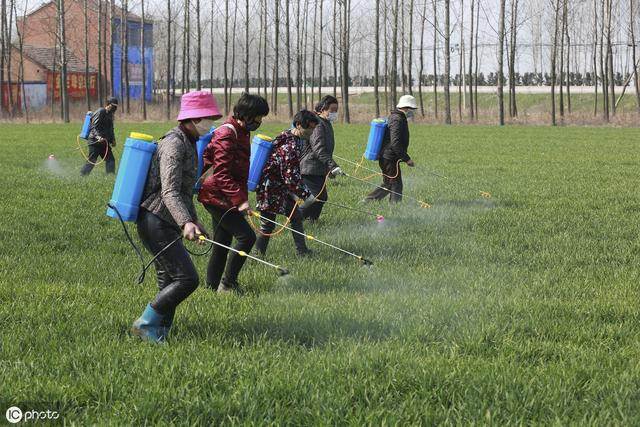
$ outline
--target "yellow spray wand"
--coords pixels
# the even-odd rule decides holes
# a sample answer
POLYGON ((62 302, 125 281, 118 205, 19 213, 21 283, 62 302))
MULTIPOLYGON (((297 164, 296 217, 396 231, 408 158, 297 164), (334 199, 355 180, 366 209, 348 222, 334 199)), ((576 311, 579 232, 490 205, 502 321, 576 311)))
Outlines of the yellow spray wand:
POLYGON ((210 239, 203 235, 198 235, 199 240, 208 242, 234 252, 243 257, 246 257, 253 260, 261 263, 277 270, 277 271, 280 276, 284 276, 289 274, 288 269, 282 267, 268 262, 256 257, 249 254, 243 251, 240 251, 228 246, 210 239))
POLYGON ((372 261, 365 258, 364 257, 348 251, 324 241, 318 239, 311 235, 300 232, 294 229, 270 219, 262 216, 261 214, 255 211, 251 211, 251 215, 257 218, 263 219, 267 221, 285 228, 295 233, 303 236, 309 240, 315 241, 319 243, 332 248, 348 255, 354 257, 359 260, 365 265, 373 265, 372 261))
MULTIPOLYGON (((454 179, 437 173, 425 168, 420 168, 423 170, 432 175, 445 179, 447 179, 467 189, 469 189, 479 193, 481 197, 487 198, 491 198, 493 196, 488 192, 484 191, 480 191, 454 179)), ((353 165, 368 171, 376 173, 380 175, 385 175, 380 172, 364 166, 360 164, 344 158, 334 155, 334 157, 342 161, 344 161, 353 165)))
POLYGON ((431 208, 432 206, 428 203, 418 199, 402 194, 380 186, 360 178, 347 174, 343 172, 343 175, 349 178, 360 181, 367 184, 371 185, 377 188, 382 189, 390 193, 403 197, 416 201, 422 208, 431 208))

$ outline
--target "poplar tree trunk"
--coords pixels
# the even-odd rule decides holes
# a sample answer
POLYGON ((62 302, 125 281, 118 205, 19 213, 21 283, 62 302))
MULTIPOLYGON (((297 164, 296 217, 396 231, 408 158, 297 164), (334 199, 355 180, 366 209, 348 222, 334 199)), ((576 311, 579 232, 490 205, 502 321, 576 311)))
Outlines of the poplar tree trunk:
POLYGON ((91 111, 90 87, 89 76, 89 51, 88 28, 88 0, 84 0, 83 3, 84 25, 84 39, 85 61, 85 99, 88 111, 91 111))
POLYGON ((516 95, 516 83, 515 66, 517 47, 517 30, 518 4, 518 0, 512 0, 510 48, 510 69, 509 73, 510 85, 510 117, 517 117, 518 115, 516 95))
MULTIPOLYGON (((319 102, 322 96, 323 76, 323 45, 322 40, 319 44, 320 48, 319 55, 318 78, 319 76, 318 91, 318 100, 319 102)), ((324 29, 323 24, 323 0, 319 0, 319 6, 320 22, 319 27, 321 30, 321 36, 324 29)))
POLYGON ((278 71, 279 61, 279 35, 280 19, 279 4, 280 0, 275 0, 275 34, 274 38, 275 50, 274 60, 273 77, 272 104, 273 109, 276 116, 277 114, 278 106, 277 91, 279 83, 279 75, 278 71))
POLYGON ((445 123, 450 125, 452 123, 451 118, 450 88, 450 39, 451 32, 450 31, 450 0, 445 0, 445 67, 444 86, 445 108, 445 123))
POLYGON ((201 27, 200 6, 200 0, 196 0, 196 40, 197 44, 196 49, 196 89, 201 91, 202 87, 202 51, 201 47, 202 43, 202 31, 201 27))
POLYGON ((291 66, 290 38, 290 0, 285 0, 285 7, 286 8, 285 15, 285 23, 286 39, 287 77, 287 84, 288 106, 289 118, 293 116, 293 108, 292 89, 291 66))
MULTIPOLYGON (((130 90, 128 66, 129 62, 128 57, 128 47, 129 49, 128 40, 128 0, 124 0, 124 54, 123 58, 124 70, 125 100, 125 110, 128 115, 130 112, 130 90)), ((103 105, 103 103, 100 104, 103 105)))
POLYGON ((393 19, 392 43, 391 52, 391 80, 390 84, 391 96, 390 103, 391 101, 391 108, 394 108, 397 103, 397 61, 398 39, 398 26, 399 4, 399 0, 395 0, 394 5, 392 9, 393 19))
POLYGON ((228 32, 229 22, 229 0, 225 0, 225 25, 224 48, 224 57, 223 61, 224 77, 224 94, 225 112, 225 116, 229 114, 230 108, 230 95, 228 89, 229 89, 228 70, 228 54, 229 36, 228 32))
POLYGON ((249 0, 245 0, 245 58, 244 62, 245 68, 245 92, 249 93, 249 51, 250 47, 249 30, 249 0))
POLYGON ((6 0, 1 0, 0 3, 0 118, 3 118, 5 114, 4 110, 5 86, 4 82, 5 76, 4 72, 5 68, 6 46, 5 36, 6 14, 6 0))
POLYGON ((342 88, 343 104, 342 108, 344 120, 345 123, 350 123, 349 99, 349 95, 348 91, 349 87, 349 52, 350 28, 351 0, 343 0, 343 11, 344 9, 343 18, 344 21, 343 26, 343 50, 342 73, 342 88))
POLYGON ((499 123, 502 127, 505 123, 504 110, 504 75, 503 71, 504 63, 504 48, 505 26, 505 0, 500 0, 500 6, 499 25, 498 36, 499 40, 498 45, 498 69, 497 73, 498 81, 498 92, 499 114, 499 123))
POLYGON ((412 56, 413 42, 413 16, 414 0, 411 0, 409 8, 409 31, 408 35, 409 39, 408 46, 408 90, 409 94, 413 95, 412 85, 413 79, 412 74, 413 54, 412 56))
POLYGON ((142 111, 142 117, 145 122, 147 119, 146 90, 146 74, 145 51, 145 17, 144 0, 141 0, 141 36, 140 41, 142 73, 142 91, 141 95, 142 111))
POLYGON ((102 35, 103 20, 102 17, 102 0, 98 0, 98 44, 97 48, 98 54, 98 73, 97 78, 98 100, 99 105, 102 106, 104 105, 104 101, 105 95, 103 91, 102 78, 102 48, 104 44, 103 42, 102 35))
MULTIPOLYGON (((425 116, 424 105, 422 87, 424 71, 424 37, 426 20, 427 8, 427 1, 425 0, 423 4, 423 11, 421 24, 420 41, 420 66, 418 78, 418 91, 419 95, 420 105, 421 114, 424 119, 425 116)), ((435 51, 435 45, 434 48, 435 51)))
POLYGON ((166 50, 167 54, 166 67, 167 78, 166 85, 166 104, 165 117, 166 121, 171 121, 171 75, 171 24, 171 0, 167 0, 167 43, 166 50))
POLYGON ((556 126, 556 103, 555 96, 556 74, 557 49, 558 47, 558 27, 559 25, 558 20, 560 12, 560 2, 563 0, 556 0, 555 10, 554 27, 553 45, 551 59, 551 110, 552 126, 556 126))
POLYGON ((434 38, 433 61, 433 90, 434 102, 433 100, 435 120, 438 120, 438 97, 437 86, 438 82, 437 65, 438 55, 437 57, 438 44, 438 40, 437 36, 438 34, 437 13, 436 0, 432 0, 433 10, 433 16, 434 38))
POLYGON ((640 113, 640 78, 638 75, 638 63, 636 51, 636 43, 634 26, 635 22, 634 18, 636 13, 634 9, 634 0, 630 0, 630 32, 632 44, 632 60, 633 68, 632 72, 634 75, 634 81, 636 96, 637 112, 640 113))
POLYGON ((469 50, 469 65, 468 69, 469 81, 469 113, 468 111, 469 118, 472 122, 474 119, 474 109, 473 86, 474 82, 473 71, 474 32, 474 22, 475 18, 474 14, 475 0, 471 0, 470 11, 471 24, 470 27, 469 50))

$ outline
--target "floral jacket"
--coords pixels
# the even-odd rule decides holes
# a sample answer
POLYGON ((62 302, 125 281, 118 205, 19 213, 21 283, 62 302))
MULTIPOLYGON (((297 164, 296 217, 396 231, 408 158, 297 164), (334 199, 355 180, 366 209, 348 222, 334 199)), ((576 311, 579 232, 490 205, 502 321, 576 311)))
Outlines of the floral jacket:
POLYGON ((288 215, 292 212, 287 212, 288 201, 292 199, 290 192, 304 200, 312 194, 303 183, 300 168, 300 160, 303 141, 292 134, 290 130, 285 130, 273 142, 274 147, 264 166, 261 179, 256 189, 257 209, 260 211, 288 215))

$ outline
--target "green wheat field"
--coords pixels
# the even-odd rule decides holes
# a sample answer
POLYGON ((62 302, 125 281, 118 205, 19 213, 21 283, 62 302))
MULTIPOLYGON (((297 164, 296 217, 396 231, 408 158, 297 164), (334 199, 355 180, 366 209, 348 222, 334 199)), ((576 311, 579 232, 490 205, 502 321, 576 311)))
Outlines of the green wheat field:
MULTIPOLYGON (((104 214, 115 181, 100 164, 86 180, 78 176, 83 160, 75 145, 80 123, 65 125, 0 125, 0 419, 9 406, 60 411, 57 423, 71 425, 574 425, 640 425, 640 245, 640 133, 637 128, 569 128, 412 125, 410 153, 418 166, 403 169, 406 195, 432 204, 428 209, 409 199, 394 207, 386 203, 358 204, 373 187, 343 176, 329 182, 330 201, 370 210, 387 218, 380 225, 373 216, 326 205, 320 222, 305 225, 307 233, 373 260, 373 267, 310 241, 315 257, 298 259, 288 231, 272 240, 266 260, 287 267, 292 275, 281 279, 269 268, 248 260, 239 278, 247 296, 220 296, 203 288, 207 257, 194 257, 201 276, 201 287, 179 307, 169 344, 159 347, 130 338, 129 327, 156 291, 153 268, 142 286, 135 284, 141 265, 118 223, 104 214)), ((337 155, 358 162, 364 150, 369 125, 336 125, 337 155)), ((146 132, 160 138, 172 123, 116 123, 118 160, 128 131, 146 132)), ((259 130, 273 136, 286 125, 269 123, 259 130)), ((210 223, 205 210, 198 206, 203 222, 210 223)), ((338 160, 348 174, 355 168, 338 160)), ((126 224, 138 243, 134 224, 126 224)))

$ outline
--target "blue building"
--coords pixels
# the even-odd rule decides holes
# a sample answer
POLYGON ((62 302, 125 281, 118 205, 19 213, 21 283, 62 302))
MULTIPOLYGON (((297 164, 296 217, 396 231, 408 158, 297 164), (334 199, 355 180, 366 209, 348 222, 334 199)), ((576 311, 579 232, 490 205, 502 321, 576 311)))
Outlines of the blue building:
MULTIPOLYGON (((145 100, 152 101, 153 83, 153 23, 145 20, 144 61, 145 59, 145 77, 142 76, 142 62, 141 33, 142 26, 140 20, 129 16, 127 20, 128 42, 127 66, 129 82, 129 94, 131 99, 138 100, 141 98, 142 88, 142 79, 145 78, 146 88, 145 100)), ((113 19, 112 25, 113 61, 113 74, 114 78, 112 84, 113 94, 123 100, 126 96, 124 89, 124 70, 122 62, 124 59, 124 44, 122 39, 123 29, 120 17, 113 19)))

